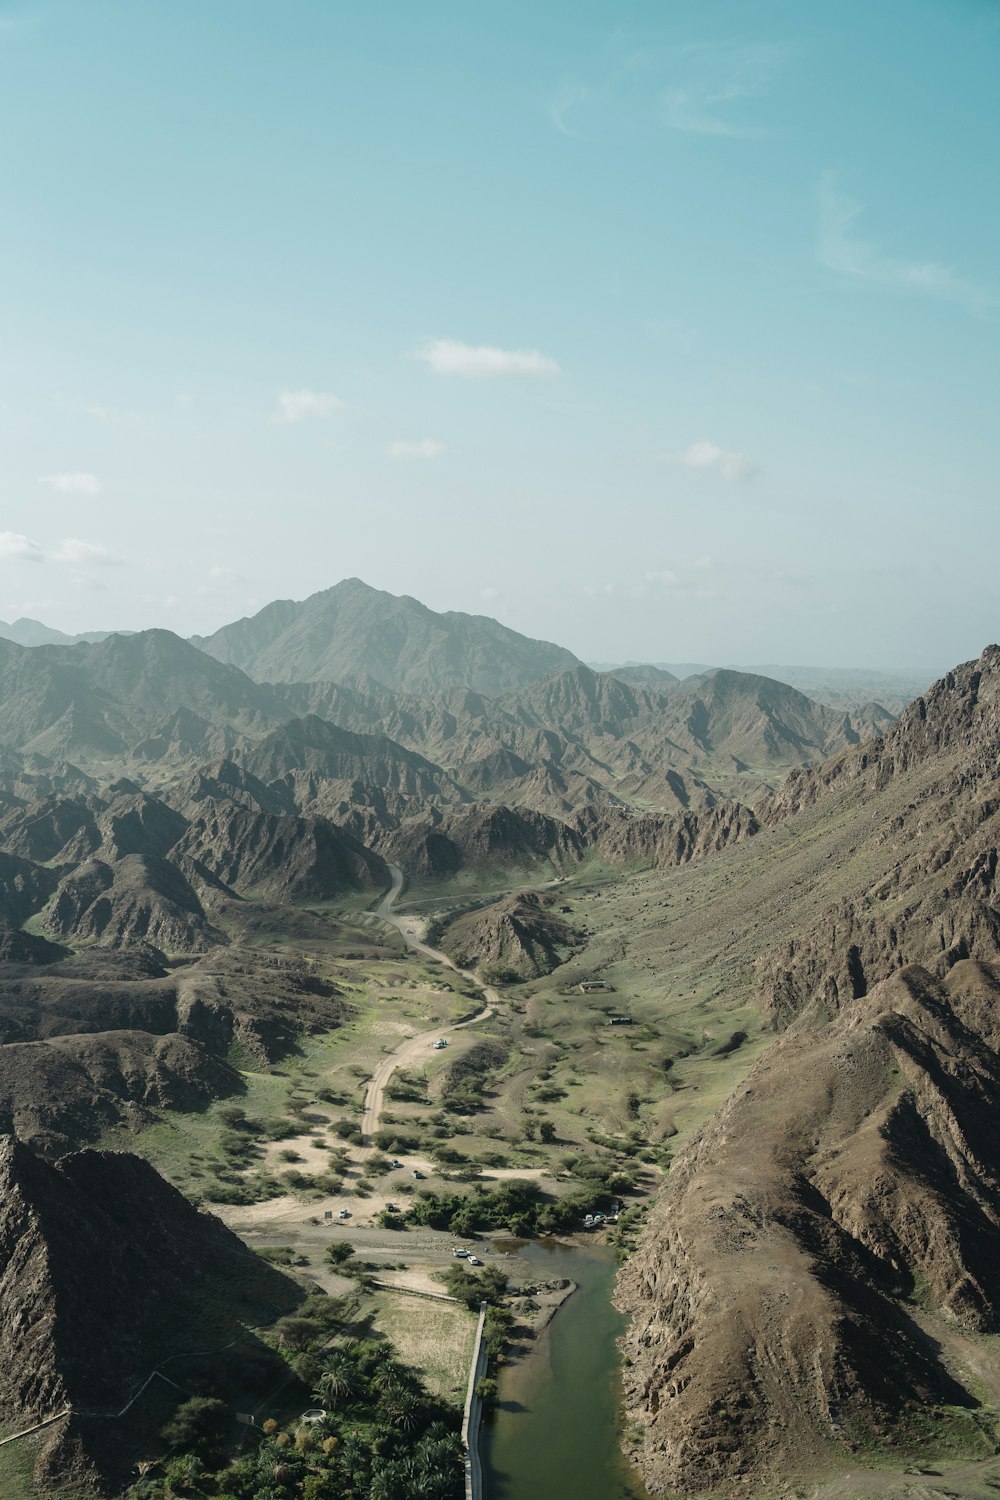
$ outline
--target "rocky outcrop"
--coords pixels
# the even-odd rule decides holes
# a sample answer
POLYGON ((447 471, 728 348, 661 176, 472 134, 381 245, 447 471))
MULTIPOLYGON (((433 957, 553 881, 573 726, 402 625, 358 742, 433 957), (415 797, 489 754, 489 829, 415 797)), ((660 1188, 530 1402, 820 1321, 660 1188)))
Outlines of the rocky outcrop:
POLYGON ((250 896, 262 896, 272 901, 325 900, 347 890, 376 889, 389 885, 389 874, 381 857, 325 818, 308 818, 254 811, 235 802, 222 801, 207 803, 172 851, 174 859, 187 858, 235 892, 250 896))
POLYGON ((513 895, 460 917, 449 923, 440 939, 440 945, 460 967, 501 968, 526 979, 549 973, 564 962, 582 936, 559 915, 556 897, 531 892, 513 895))
POLYGON ((763 957, 758 970, 765 1009, 779 1028, 808 1007, 822 1014, 864 995, 871 986, 908 963, 919 962, 940 973, 971 953, 987 959, 1000 952, 1000 893, 997 882, 1000 841, 1000 648, 988 647, 979 660, 955 669, 916 701, 884 738, 840 757, 818 771, 794 774, 758 813, 764 825, 794 827, 802 814, 827 808, 829 818, 852 821, 857 833, 845 895, 786 944, 763 957))
POLYGON ((630 1318, 625 1379, 629 1413, 642 1427, 638 1458, 650 1490, 701 1491, 810 1473, 861 1447, 901 1452, 938 1443, 951 1418, 942 1407, 976 1409, 976 1396, 962 1384, 946 1347, 923 1333, 905 1299, 916 1295, 954 1323, 971 1330, 995 1331, 1000 1317, 1000 1139, 994 1123, 1000 1104, 1000 980, 992 967, 962 962, 941 982, 920 968, 906 969, 818 1029, 778 1040, 702 1134, 677 1158, 638 1251, 621 1273, 618 1299, 630 1318))
POLYGON ((242 1086, 238 1072, 195 1042, 176 1033, 159 1036, 133 1029, 82 1035, 59 1036, 44 1040, 0 1046, 0 1134, 13 1134, 47 1156, 97 1139, 110 1127, 124 1124, 132 1130, 153 1122, 155 1110, 199 1110, 212 1100, 238 1092, 242 1086))
POLYGON ((148 942, 167 953, 198 953, 226 941, 224 935, 211 925, 194 889, 175 864, 153 856, 130 854, 109 864, 97 858, 79 867, 61 881, 42 918, 45 930, 53 936, 89 940, 108 946, 121 947, 148 942))

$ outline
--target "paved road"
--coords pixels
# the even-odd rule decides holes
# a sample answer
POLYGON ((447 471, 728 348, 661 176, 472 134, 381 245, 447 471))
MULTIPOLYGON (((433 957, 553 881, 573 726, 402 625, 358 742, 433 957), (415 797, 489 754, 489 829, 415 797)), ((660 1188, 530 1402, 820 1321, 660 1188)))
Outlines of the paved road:
POLYGON ((393 909, 403 886, 403 873, 397 866, 389 865, 392 879, 391 887, 376 909, 376 916, 399 931, 407 945, 414 951, 441 964, 470 981, 480 990, 486 1003, 476 1014, 464 1021, 423 1033, 408 1039, 378 1065, 367 1086, 361 1127, 364 1144, 369 1148, 378 1129, 384 1103, 385 1089, 395 1070, 419 1059, 424 1059, 434 1040, 444 1039, 461 1029, 480 1023, 490 1015, 492 1007, 499 1004, 500 997, 494 988, 482 984, 471 971, 459 969, 445 953, 420 941, 414 919, 395 915, 393 909))

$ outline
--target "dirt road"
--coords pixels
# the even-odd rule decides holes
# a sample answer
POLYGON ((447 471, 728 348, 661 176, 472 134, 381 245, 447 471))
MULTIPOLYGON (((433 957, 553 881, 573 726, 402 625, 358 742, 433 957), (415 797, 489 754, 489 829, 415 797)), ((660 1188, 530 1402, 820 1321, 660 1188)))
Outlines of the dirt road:
MULTIPOLYGON (((471 971, 459 969, 446 954, 420 941, 418 919, 396 916, 393 909, 403 885, 403 872, 397 867, 389 865, 393 883, 375 911, 378 918, 397 929, 409 948, 469 980, 481 993, 485 1002, 480 1010, 466 1019, 409 1037, 379 1063, 367 1084, 361 1123, 362 1143, 349 1151, 344 1174, 344 1191, 319 1203, 305 1203, 291 1194, 248 1206, 221 1206, 216 1210, 225 1222, 242 1234, 273 1231, 276 1226, 304 1225, 319 1212, 334 1214, 341 1228, 340 1215, 343 1210, 352 1228, 355 1215, 370 1221, 387 1203, 400 1196, 392 1177, 384 1180, 380 1188, 360 1202, 353 1191, 366 1163, 376 1152, 375 1140, 383 1111, 386 1086, 397 1069, 426 1059, 433 1043, 485 1020, 500 1001, 496 989, 482 984, 471 971)), ((310 1161, 311 1138, 307 1134, 299 1139, 283 1140, 280 1147, 298 1149, 310 1161)), ((430 1176, 435 1165, 422 1157, 407 1156, 407 1171, 415 1167, 430 1176)), ((544 1175, 540 1170, 510 1171, 483 1174, 489 1176, 537 1177, 544 1175)), ((396 1243, 390 1233, 386 1245, 396 1243)))
POLYGON ((393 884, 376 909, 376 916, 399 931, 408 947, 461 975, 479 988, 486 1003, 476 1014, 458 1023, 414 1036, 403 1043, 380 1063, 369 1081, 366 1092, 361 1127, 364 1144, 370 1148, 382 1114, 386 1086, 396 1070, 418 1059, 423 1059, 434 1041, 443 1039, 464 1028, 480 1023, 491 1013, 491 1007, 499 1004, 499 994, 491 987, 482 985, 471 971, 459 969, 445 953, 431 947, 420 940, 414 919, 395 915, 393 908, 403 886, 403 873, 397 866, 389 865, 393 884))

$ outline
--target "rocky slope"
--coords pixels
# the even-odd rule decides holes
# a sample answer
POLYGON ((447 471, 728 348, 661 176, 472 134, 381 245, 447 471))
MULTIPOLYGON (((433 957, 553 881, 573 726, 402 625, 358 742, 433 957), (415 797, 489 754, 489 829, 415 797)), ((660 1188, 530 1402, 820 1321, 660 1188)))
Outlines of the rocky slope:
POLYGON ((819 770, 794 774, 760 813, 764 828, 749 844, 727 849, 710 908, 719 934, 717 963, 740 951, 744 986, 755 985, 774 1026, 787 1029, 707 1128, 678 1156, 637 1254, 622 1273, 620 1297, 631 1318, 626 1376, 630 1414, 641 1424, 640 1462, 652 1490, 724 1493, 828 1469, 855 1452, 992 1451, 989 1423, 979 1415, 980 1385, 967 1373, 948 1329, 994 1332, 1000 1325, 1000 1138, 994 1126, 999 1100, 1000 904, 995 884, 1000 788, 1000 651, 993 646, 934 685, 881 740, 845 752, 819 770))
POLYGON ((1000 951, 997 879, 1000 833, 1000 648, 990 646, 978 660, 956 668, 914 703, 886 735, 811 772, 792 775, 771 802, 761 807, 761 819, 772 826, 790 822, 807 809, 843 817, 845 809, 866 820, 868 878, 860 884, 856 875, 842 900, 762 965, 766 1004, 778 1025, 809 1005, 834 1008, 865 993, 872 983, 910 962, 927 963, 940 972, 971 952, 988 958, 1000 951))
POLYGON ((957 1375, 942 1339, 925 1332, 910 1300, 916 1298, 962 1328, 994 1332, 1000 1312, 1000 1137, 993 1126, 1000 1103, 1000 983, 995 969, 964 960, 941 983, 919 967, 905 969, 821 1028, 784 1037, 767 1053, 709 1126, 676 1161, 639 1250, 621 1273, 618 1297, 630 1317, 625 1378, 629 1411, 641 1424, 640 1464, 651 1490, 706 1491, 820 1471, 861 1448, 905 1454, 960 1439, 972 1453, 992 1451, 973 1419, 979 1402, 973 1384, 957 1375))
POLYGON ((126 1154, 83 1152, 48 1163, 9 1137, 0 1140, 0 1399, 6 1422, 16 1428, 67 1411, 66 1418, 46 1430, 36 1466, 36 1481, 45 1488, 51 1478, 74 1478, 84 1490, 102 1478, 118 1493, 128 1476, 127 1424, 109 1423, 105 1417, 122 1409, 161 1360, 247 1336, 247 1352, 266 1361, 267 1353, 243 1328, 249 1310, 290 1310, 302 1296, 294 1285, 259 1259, 214 1217, 196 1210, 142 1159, 126 1154))
POLYGON ((448 924, 440 938, 440 945, 460 967, 500 968, 526 979, 549 973, 561 964, 581 940, 581 935, 559 914, 559 905, 556 896, 527 892, 515 894, 459 917, 448 924))
POLYGON ((109 1127, 121 1125, 133 1131, 151 1122, 155 1111, 200 1109, 210 1100, 241 1092, 242 1080, 229 1061, 234 1049, 258 1067, 284 1056, 305 1033, 336 1030, 347 1014, 338 989, 301 962, 283 961, 259 952, 214 951, 197 962, 170 973, 153 949, 131 949, 124 953, 94 949, 34 968, 12 964, 0 969, 0 1131, 11 1131, 48 1155, 100 1137, 109 1127))

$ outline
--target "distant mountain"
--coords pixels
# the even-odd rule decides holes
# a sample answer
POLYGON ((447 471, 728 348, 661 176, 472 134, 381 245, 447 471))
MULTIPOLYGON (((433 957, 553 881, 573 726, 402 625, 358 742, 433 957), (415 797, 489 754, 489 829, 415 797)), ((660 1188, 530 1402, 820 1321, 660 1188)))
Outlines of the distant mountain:
POLYGON ((169 631, 152 630, 129 636, 111 635, 101 643, 27 648, 0 640, 0 743, 47 757, 107 761, 119 758, 180 709, 189 711, 212 723, 248 732, 263 732, 287 719, 288 711, 278 695, 231 667, 221 665, 169 631))
POLYGON ((0 621, 0 638, 7 639, 26 647, 45 645, 72 645, 80 643, 95 643, 105 640, 110 634, 129 634, 133 632, 117 632, 103 631, 68 634, 28 617, 22 617, 13 622, 0 621))
POLYGON ((704 679, 714 672, 724 670, 776 679, 796 688, 816 701, 834 707, 856 707, 875 701, 887 708, 896 716, 932 683, 936 675, 934 669, 910 670, 817 667, 808 665, 744 664, 729 663, 721 667, 689 662, 644 664, 629 662, 624 664, 590 664, 594 670, 611 674, 628 683, 665 688, 677 680, 689 685, 692 678, 704 679))
POLYGON ((351 578, 302 601, 274 601, 252 617, 235 622, 206 637, 192 637, 192 643, 217 660, 237 666, 259 681, 286 682, 328 680, 351 685, 364 678, 390 688, 419 695, 456 687, 467 687, 489 696, 515 691, 531 682, 577 664, 575 655, 561 647, 524 636, 489 618, 456 612, 436 613, 409 596, 397 597, 351 578))

